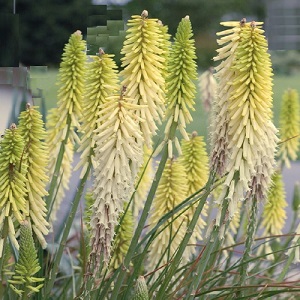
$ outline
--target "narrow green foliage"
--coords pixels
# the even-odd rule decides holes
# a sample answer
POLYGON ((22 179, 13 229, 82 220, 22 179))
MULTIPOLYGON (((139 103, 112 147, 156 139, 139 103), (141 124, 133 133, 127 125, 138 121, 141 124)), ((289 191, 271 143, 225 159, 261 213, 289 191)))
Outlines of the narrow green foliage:
POLYGON ((28 209, 33 231, 37 237, 43 248, 45 248, 47 244, 44 236, 48 234, 48 229, 49 225, 46 219, 46 215, 47 211, 45 202, 43 198, 47 193, 45 187, 49 179, 46 173, 46 168, 48 161, 49 154, 46 147, 44 140, 46 134, 43 125, 42 117, 36 107, 31 107, 27 103, 27 109, 21 113, 20 118, 19 129, 25 141, 24 161, 28 166, 28 170, 26 174, 26 185, 28 192, 26 199, 27 201, 28 209))
POLYGON ((292 207, 295 212, 299 211, 300 201, 300 184, 297 182, 294 187, 294 191, 293 198, 292 207))
POLYGON ((30 295, 34 293, 38 293, 43 285, 44 278, 38 278, 33 276, 40 270, 40 266, 38 262, 37 256, 37 252, 35 248, 30 224, 26 220, 21 224, 20 241, 19 258, 17 263, 15 267, 15 272, 11 280, 8 281, 13 291, 20 295, 23 295, 23 299, 29 299, 30 295), (24 297, 23 293, 26 295, 24 297), (38 285, 35 284, 38 283, 38 285))

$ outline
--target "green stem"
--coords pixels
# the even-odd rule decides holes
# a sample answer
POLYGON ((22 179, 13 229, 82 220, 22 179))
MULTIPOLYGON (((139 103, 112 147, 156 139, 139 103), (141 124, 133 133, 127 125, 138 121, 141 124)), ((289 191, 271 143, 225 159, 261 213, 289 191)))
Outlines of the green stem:
MULTIPOLYGON (((242 259, 240 267, 240 274, 239 286, 244 286, 245 284, 246 279, 247 275, 247 269, 249 264, 249 260, 253 242, 257 226, 257 201, 254 197, 254 199, 252 199, 252 203, 250 219, 247 230, 247 236, 245 244, 245 248, 242 259)), ((237 296, 243 297, 244 292, 241 290, 237 292, 237 296)))
POLYGON ((46 286, 45 287, 45 293, 46 299, 49 297, 50 293, 55 281, 59 266, 59 265, 63 252, 73 221, 75 217, 76 213, 86 182, 90 172, 91 166, 91 162, 90 162, 85 174, 83 178, 81 179, 77 188, 77 193, 76 193, 72 203, 70 212, 63 233, 54 261, 53 266, 51 270, 49 275, 49 279, 46 286))
POLYGON ((285 264, 283 269, 279 276, 277 281, 280 282, 282 282, 284 279, 286 275, 289 270, 291 264, 292 264, 295 254, 294 250, 289 256, 287 261, 286 264, 285 264))
POLYGON ((219 237, 220 227, 222 226, 226 226, 225 222, 228 206, 229 205, 228 201, 225 196, 221 213, 220 222, 221 226, 214 226, 213 230, 209 238, 208 237, 208 242, 203 252, 201 259, 198 264, 197 269, 195 273, 198 275, 194 277, 192 282, 191 283, 187 292, 187 300, 194 299, 195 294, 196 296, 197 290, 199 285, 202 280, 203 275, 208 266, 209 259, 212 253, 217 249, 219 237))
POLYGON ((159 290, 157 294, 157 299, 162 299, 165 297, 165 293, 168 285, 174 273, 177 269, 180 263, 185 249, 190 239, 190 238, 194 231, 194 229, 198 221, 199 216, 205 204, 207 198, 211 191, 210 192, 210 187, 214 177, 213 175, 209 180, 206 186, 206 191, 200 201, 196 209, 192 219, 188 226, 187 231, 181 243, 171 264, 169 269, 165 275, 165 279, 161 285, 159 290))
POLYGON ((6 217, 4 220, 4 223, 2 231, 1 238, 5 238, 4 239, 3 243, 2 256, 0 260, 0 282, 4 281, 3 280, 3 267, 4 261, 3 257, 5 254, 5 250, 7 241, 8 231, 8 220, 6 217))
POLYGON ((61 165, 62 163, 65 150, 65 147, 68 141, 70 132, 71 122, 71 117, 72 116, 68 115, 67 120, 67 129, 65 138, 61 143, 60 149, 55 166, 48 193, 48 197, 46 199, 46 204, 48 212, 47 215, 47 221, 49 221, 53 205, 53 202, 55 198, 54 196, 54 192, 57 186, 57 182, 59 177, 61 165))
MULTIPOLYGON (((129 268, 130 262, 135 252, 138 241, 143 229, 147 219, 154 197, 166 163, 168 158, 168 149, 167 145, 165 145, 162 152, 162 156, 156 173, 146 201, 137 227, 133 237, 127 253, 125 257, 123 266, 127 269, 129 268)), ((115 284, 113 292, 110 299, 117 299, 119 292, 125 278, 126 272, 120 272, 115 284)), ((174 138, 177 126, 177 122, 173 122, 171 126, 170 133, 170 139, 174 138)))

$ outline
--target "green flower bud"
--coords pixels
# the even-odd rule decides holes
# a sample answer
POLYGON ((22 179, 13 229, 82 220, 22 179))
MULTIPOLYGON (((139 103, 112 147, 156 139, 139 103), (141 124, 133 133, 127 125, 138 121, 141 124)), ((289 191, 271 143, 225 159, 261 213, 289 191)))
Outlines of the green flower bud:
POLYGON ((20 295, 22 295, 24 292, 28 298, 34 293, 38 293, 43 285, 44 278, 38 278, 33 276, 40 270, 40 268, 37 256, 37 252, 35 248, 32 233, 31 227, 28 221, 24 221, 21 225, 20 236, 20 241, 19 258, 17 263, 15 267, 15 272, 11 280, 8 280, 13 291, 20 295), (35 283, 39 283, 36 287, 35 283))
POLYGON ((149 298, 147 286, 145 280, 143 276, 139 276, 139 278, 137 279, 134 291, 133 300, 148 300, 149 298))

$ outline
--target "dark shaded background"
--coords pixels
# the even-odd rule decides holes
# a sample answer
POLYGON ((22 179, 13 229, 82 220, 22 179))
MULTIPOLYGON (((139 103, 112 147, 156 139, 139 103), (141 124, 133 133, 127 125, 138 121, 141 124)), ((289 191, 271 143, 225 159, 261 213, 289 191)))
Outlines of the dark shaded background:
MULTIPOLYGON (((14 0, 0 0, 0 32, 2 48, 0 61, 2 66, 7 66, 11 63, 15 64, 19 61, 23 64, 29 66, 39 65, 58 66, 63 48, 71 33, 79 29, 85 34, 88 23, 88 17, 93 18, 93 13, 97 11, 96 6, 91 7, 91 0, 15 0, 15 16, 13 16, 14 6, 14 0)), ((216 31, 220 30, 219 22, 223 20, 235 19, 239 20, 243 17, 249 17, 264 21, 265 13, 264 1, 250 0, 178 0, 134 0, 123 6, 109 6, 110 10, 122 8, 123 14, 123 20, 127 19, 134 14, 139 14, 146 8, 149 12, 149 16, 161 19, 163 23, 169 26, 170 33, 174 36, 178 24, 183 16, 189 15, 193 26, 198 54, 198 64, 205 68, 211 64, 211 59, 215 55, 216 43, 216 31)), ((107 21, 105 15, 98 15, 95 22, 107 21)), ((105 5, 105 0, 100 3, 105 5)))

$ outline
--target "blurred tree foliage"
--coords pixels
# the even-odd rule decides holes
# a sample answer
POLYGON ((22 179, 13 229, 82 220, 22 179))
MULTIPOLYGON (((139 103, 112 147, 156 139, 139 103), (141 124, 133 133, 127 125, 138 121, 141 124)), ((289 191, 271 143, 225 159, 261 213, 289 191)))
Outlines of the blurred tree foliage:
MULTIPOLYGON (((95 10, 95 5, 91 10, 91 4, 92 0, 41 0, 37 1, 29 0, 15 0, 16 6, 16 13, 19 14, 20 58, 22 63, 29 66, 39 65, 58 66, 64 45, 68 40, 70 34, 78 29, 85 34, 88 26, 88 16, 92 15, 95 10)), ((189 15, 192 23, 196 42, 198 61, 200 68, 206 68, 212 64, 212 59, 215 54, 215 49, 217 48, 215 33, 221 29, 219 22, 231 19, 239 20, 244 17, 259 20, 264 20, 265 14, 264 1, 250 0, 132 0, 123 7, 117 6, 110 6, 110 9, 122 9, 124 13, 124 18, 127 19, 134 14, 139 14, 146 8, 149 12, 149 17, 158 18, 165 24, 169 26, 169 31, 174 37, 178 24, 183 16, 189 15)), ((0 0, 1 9, 1 13, 13 13, 13 6, 14 0, 0 0)), ((114 54, 118 53, 121 49, 114 49, 114 54)), ((115 46, 120 47, 119 43, 115 46)))
MULTIPOLYGON (((15 0, 16 6, 16 12, 19 16, 20 55, 20 59, 22 63, 28 66, 41 65, 58 65, 60 60, 64 45, 66 44, 70 35, 78 29, 85 33, 87 26, 87 9, 92 0, 41 0, 37 1, 29 0, 15 0)), ((1 0, 1 13, 13 13, 13 0, 1 0)))
POLYGON ((220 21, 235 20, 239 20, 244 17, 248 17, 255 20, 263 21, 265 17, 265 6, 264 1, 250 0, 133 0, 124 6, 124 12, 128 17, 134 14, 139 14, 146 8, 149 12, 149 16, 160 19, 164 24, 168 25, 170 33, 174 36, 177 27, 182 17, 189 15, 193 26, 194 35, 196 42, 198 65, 202 68, 206 68, 212 65, 212 59, 215 54, 215 49, 217 49, 216 38, 215 33, 221 30, 220 21))

